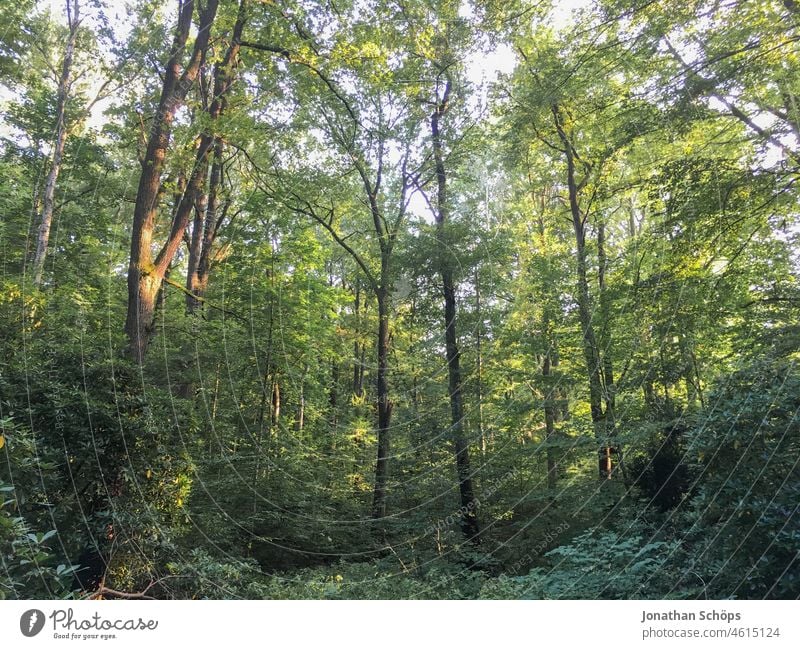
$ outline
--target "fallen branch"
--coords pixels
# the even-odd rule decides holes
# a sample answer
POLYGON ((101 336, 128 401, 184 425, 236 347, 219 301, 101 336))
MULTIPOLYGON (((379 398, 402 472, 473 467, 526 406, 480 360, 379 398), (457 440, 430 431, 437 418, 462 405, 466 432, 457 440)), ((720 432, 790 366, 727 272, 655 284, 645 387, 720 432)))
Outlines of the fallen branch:
POLYGON ((109 588, 102 586, 85 598, 89 600, 95 600, 104 599, 104 596, 110 596, 117 599, 141 599, 154 600, 155 598, 146 594, 149 589, 155 584, 151 583, 147 588, 140 592, 136 593, 129 593, 109 588))
POLYGON ((156 598, 147 594, 153 587, 169 579, 174 579, 184 577, 181 575, 170 575, 156 580, 151 581, 142 591, 131 593, 110 588, 102 585, 95 591, 82 598, 89 600, 97 600, 102 599, 106 596, 117 599, 138 600, 136 599, 155 600, 156 598))

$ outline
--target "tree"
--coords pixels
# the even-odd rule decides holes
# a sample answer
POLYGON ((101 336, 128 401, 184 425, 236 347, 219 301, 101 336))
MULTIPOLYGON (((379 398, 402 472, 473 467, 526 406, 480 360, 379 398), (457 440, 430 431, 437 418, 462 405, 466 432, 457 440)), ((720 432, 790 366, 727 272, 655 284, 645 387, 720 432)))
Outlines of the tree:
MULTIPOLYGON (((340 15, 335 22, 336 36, 325 55, 307 28, 298 29, 305 50, 300 54, 285 46, 247 42, 246 46, 282 55, 291 63, 308 71, 313 93, 320 98, 318 106, 310 105, 305 128, 318 129, 326 137, 320 144, 331 148, 335 156, 327 159, 333 164, 357 175, 373 236, 366 238, 367 251, 357 249, 351 241, 352 234, 343 234, 339 228, 339 210, 327 192, 310 193, 293 189, 283 170, 276 169, 280 190, 271 184, 267 189, 286 207, 317 222, 355 261, 377 304, 376 366, 377 448, 372 516, 377 519, 386 517, 390 451, 390 429, 393 406, 390 396, 389 377, 390 329, 394 251, 406 215, 414 177, 419 174, 421 162, 415 159, 411 144, 423 121, 420 111, 410 109, 406 99, 417 83, 407 53, 400 49, 397 32, 387 32, 379 45, 365 22, 354 14, 340 15), (392 56, 398 56, 402 62, 396 69, 386 69, 385 62, 392 56), (357 38, 356 52, 351 54, 344 38, 353 35, 357 38), (339 76, 356 86, 358 94, 344 88, 339 76), (401 80, 411 82, 408 90, 397 89, 401 80), (398 154, 389 157, 393 147, 398 154), (330 58, 329 66, 322 66, 330 58)), ((377 2, 373 10, 378 14, 387 15, 389 8, 377 2)), ((319 183, 331 182, 316 175, 319 183)))
POLYGON ((63 56, 58 84, 56 106, 56 121, 49 169, 45 183, 42 201, 42 209, 35 253, 32 264, 33 268, 33 281, 35 286, 41 286, 44 267, 53 216, 56 185, 61 168, 67 134, 66 113, 71 91, 73 60, 78 31, 81 22, 80 9, 80 0, 64 0, 67 17, 68 34, 63 56))
MULTIPOLYGON (((466 539, 477 546, 480 542, 480 527, 478 517, 478 505, 474 492, 469 446, 465 428, 466 418, 457 322, 457 290, 454 264, 457 263, 449 234, 451 215, 454 205, 448 185, 448 162, 456 153, 446 148, 449 140, 456 140, 464 134, 448 134, 447 123, 454 95, 464 95, 462 74, 458 67, 459 55, 467 52, 464 21, 458 19, 456 6, 443 3, 433 15, 422 8, 409 30, 423 44, 423 32, 430 24, 435 29, 429 54, 423 50, 419 57, 427 59, 433 81, 433 91, 428 102, 433 108, 430 118, 430 136, 435 189, 433 202, 424 194, 434 218, 436 229, 436 262, 442 282, 445 348, 451 418, 450 432, 453 443, 462 514, 462 530, 466 539)), ((406 6, 403 12, 408 16, 411 8, 406 6)), ((418 184, 418 189, 424 193, 426 189, 418 184)))
MULTIPOLYGON (((594 200, 604 192, 602 185, 606 167, 629 138, 628 133, 614 133, 613 121, 622 113, 612 99, 610 86, 596 76, 596 66, 601 66, 599 54, 574 67, 544 46, 532 52, 520 49, 525 65, 521 73, 531 85, 524 91, 527 101, 539 107, 539 112, 533 115, 529 125, 533 137, 560 158, 565 167, 563 184, 566 188, 566 200, 574 237, 576 290, 575 294, 581 331, 583 354, 588 381, 590 413, 595 435, 600 446, 598 466, 600 478, 609 478, 612 473, 612 453, 617 452, 612 440, 615 426, 614 415, 615 392, 612 361, 609 355, 609 344, 602 345, 596 329, 595 302, 601 303, 597 314, 606 318, 600 323, 607 339, 609 335, 606 277, 605 225, 594 200), (599 298, 593 297, 589 282, 590 264, 587 237, 589 219, 594 211, 597 222, 597 290, 599 298), (581 103, 570 92, 581 93, 581 103), (579 151, 579 142, 587 142, 579 151), (605 136, 607 140, 594 139, 605 136)), ((581 51, 578 44, 574 56, 581 57, 581 51)))
MULTIPOLYGON (((212 92, 207 110, 210 131, 203 131, 199 148, 209 152, 205 155, 212 158, 207 190, 203 178, 203 187, 195 198, 195 214, 191 230, 186 283, 187 295, 187 308, 192 312, 202 300, 207 287, 211 266, 215 259, 214 244, 230 208, 230 200, 223 201, 223 186, 225 142, 223 136, 213 132, 215 122, 223 116, 236 75, 243 31, 248 15, 248 5, 246 0, 240 0, 238 12, 227 49, 222 60, 214 63, 212 92)), ((208 168, 208 162, 203 165, 208 168)))
POLYGON ((170 55, 165 67, 161 91, 148 137, 135 202, 128 274, 128 305, 125 329, 129 342, 130 355, 138 364, 143 362, 152 332, 156 301, 167 271, 181 242, 205 175, 205 168, 212 144, 209 137, 201 138, 185 189, 175 211, 168 236, 153 259, 152 244, 162 189, 162 173, 168 152, 172 125, 177 110, 184 101, 204 63, 219 0, 207 0, 205 6, 198 5, 198 32, 189 57, 184 66, 183 61, 195 11, 195 0, 183 0, 180 4, 170 55))
POLYGON ((143 598, 789 598, 798 596, 798 407, 800 388, 800 237, 797 172, 797 2, 770 0, 669 3, 593 0, 567 17, 558 4, 526 0, 363 0, 179 1, 176 16, 151 0, 125 6, 69 0, 65 25, 46 1, 2 4, 0 142, 0 478, 0 597, 143 598), (36 287, 29 278, 45 207, 52 220, 36 287))

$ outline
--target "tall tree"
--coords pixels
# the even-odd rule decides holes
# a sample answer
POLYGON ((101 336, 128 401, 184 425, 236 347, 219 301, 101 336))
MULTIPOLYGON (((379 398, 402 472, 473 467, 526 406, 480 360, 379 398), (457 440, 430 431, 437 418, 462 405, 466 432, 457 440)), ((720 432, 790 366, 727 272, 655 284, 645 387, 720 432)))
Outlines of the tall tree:
POLYGON ((448 67, 452 65, 452 60, 439 64, 441 76, 438 80, 435 96, 435 107, 430 119, 430 124, 436 180, 436 207, 434 211, 439 271, 441 275, 444 300, 444 320, 446 357, 448 372, 448 388, 451 411, 451 427, 456 460, 456 464, 463 515, 463 531, 469 541, 478 544, 480 531, 472 480, 468 442, 465 435, 463 393, 456 319, 457 314, 456 289, 454 274, 452 252, 448 243, 447 230, 451 207, 448 193, 442 123, 448 111, 452 88, 452 81, 448 67))
POLYGON ((610 477, 612 470, 612 449, 607 440, 610 398, 603 399, 604 392, 603 367, 610 368, 610 361, 603 361, 601 351, 592 318, 593 302, 589 287, 586 231, 588 215, 581 206, 581 193, 592 178, 592 166, 590 162, 583 162, 575 147, 573 133, 567 131, 564 109, 555 102, 551 108, 554 123, 566 162, 568 202, 575 238, 578 311, 582 330, 583 350, 589 381, 589 398, 591 417, 600 446, 598 465, 600 478, 610 477), (585 168, 580 176, 578 166, 581 162, 585 168))
POLYGON ((194 311, 205 295, 211 267, 215 259, 214 245, 230 206, 230 201, 224 197, 224 187, 223 183, 224 169, 225 140, 224 135, 216 131, 218 121, 226 111, 230 92, 236 77, 243 30, 247 19, 248 5, 247 0, 240 0, 237 16, 224 57, 214 64, 212 91, 210 102, 207 106, 208 124, 201 137, 201 149, 209 149, 212 160, 207 180, 195 200, 194 209, 195 213, 190 236, 186 288, 187 309, 194 311))
POLYGON ((53 140, 51 144, 52 151, 42 199, 42 207, 35 254, 32 263, 34 286, 41 286, 53 217, 56 186, 61 169, 67 135, 67 110, 71 92, 75 47, 82 18, 80 14, 80 0, 65 0, 68 31, 58 82, 56 105, 56 121, 53 140))
MULTIPOLYGON (((306 170, 301 184, 289 179, 285 170, 275 166, 278 187, 272 181, 266 190, 296 213, 313 219, 354 259, 377 304, 376 361, 376 415, 377 451, 372 511, 374 519, 386 517, 389 474, 391 419, 394 405, 390 397, 390 327, 396 245, 406 217, 413 180, 419 174, 422 161, 411 145, 425 119, 420 111, 412 109, 408 99, 420 82, 409 74, 413 63, 404 49, 399 32, 388 26, 380 43, 358 9, 351 8, 331 18, 332 39, 317 39, 310 28, 295 24, 295 44, 243 43, 247 47, 278 54, 294 66, 307 72, 300 90, 320 99, 315 103, 306 101, 299 118, 305 120, 304 128, 325 134, 319 145, 329 147, 327 160, 337 168, 344 168, 344 176, 355 175, 357 191, 362 195, 358 202, 365 207, 370 234, 362 239, 360 250, 354 236, 363 232, 358 224, 350 234, 341 232, 342 212, 352 211, 347 217, 353 218, 352 198, 332 197, 330 189, 342 185, 316 171, 306 170), (386 64, 394 55, 401 63, 393 69, 386 64), (308 191, 308 179, 316 179, 317 189, 308 191), (402 88, 401 79, 410 85, 402 88)), ((373 8, 376 15, 391 16, 392 7, 376 1, 373 8)), ((349 183, 343 191, 354 191, 353 185, 349 183)))
POLYGON ((130 356, 138 363, 143 362, 152 332, 156 301, 168 268, 180 245, 198 194, 201 190, 212 142, 210 137, 201 138, 194 163, 181 201, 175 212, 168 236, 154 258, 152 246, 162 187, 162 174, 169 147, 172 124, 176 113, 193 85, 204 62, 218 5, 218 0, 209 0, 203 5, 197 2, 198 30, 189 59, 183 63, 195 11, 195 0, 181 0, 170 55, 164 70, 161 92, 149 134, 135 201, 128 273, 128 301, 125 331, 128 338, 130 356))

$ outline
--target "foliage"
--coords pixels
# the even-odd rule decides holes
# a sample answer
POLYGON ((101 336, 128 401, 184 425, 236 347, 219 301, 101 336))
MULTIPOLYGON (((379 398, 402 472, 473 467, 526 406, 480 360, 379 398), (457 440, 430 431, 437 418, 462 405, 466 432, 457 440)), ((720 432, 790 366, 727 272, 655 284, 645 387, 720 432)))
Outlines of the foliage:
POLYGON ((189 69, 200 16, 195 10, 185 47, 175 50, 176 6, 143 0, 121 9, 103 0, 84 1, 64 119, 66 135, 41 283, 32 284, 33 254, 41 237, 46 180, 53 169, 67 26, 51 2, 29 0, 0 7, 0 260, 0 597, 24 598, 106 596, 114 590, 163 598, 385 599, 568 598, 796 598, 800 593, 799 485, 800 213, 798 209, 798 15, 794 3, 758 1, 659 3, 595 0, 564 20, 555 3, 406 0, 221 2, 196 70, 171 89, 164 73, 171 55, 189 69), (142 294, 125 290, 132 267, 154 303, 141 359, 132 353, 124 313, 142 294), (167 122, 161 170, 146 188, 148 138, 167 122), (131 241, 156 250, 166 240, 163 282, 154 265, 131 266, 131 241), (376 506, 379 439, 385 460, 385 517, 376 506), (466 539, 463 523, 475 515, 481 534, 466 539))

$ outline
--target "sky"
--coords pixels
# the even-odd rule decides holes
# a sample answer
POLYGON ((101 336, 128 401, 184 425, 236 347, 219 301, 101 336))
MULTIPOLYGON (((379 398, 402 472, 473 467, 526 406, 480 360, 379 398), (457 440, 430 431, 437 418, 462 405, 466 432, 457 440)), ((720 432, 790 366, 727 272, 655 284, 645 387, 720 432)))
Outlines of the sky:
MULTIPOLYGON (((474 85, 477 91, 473 96, 472 110, 477 115, 481 107, 485 107, 489 88, 499 75, 512 72, 516 63, 516 56, 511 46, 500 42, 491 52, 474 52, 466 62, 467 77, 474 85)), ((593 0, 554 0, 548 22, 557 32, 569 28, 573 21, 576 12, 590 5, 593 0)), ((105 14, 120 41, 126 38, 132 26, 126 8, 126 0, 106 0, 105 14)), ((89 128, 100 128, 105 120, 104 112, 115 101, 112 97, 96 104, 88 121, 89 128)), ((44 10, 49 9, 54 18, 66 24, 65 0, 40 0, 39 4, 44 10)), ((431 218, 427 205, 420 196, 413 196, 409 208, 412 213, 427 221, 431 218)), ((0 84, 0 107, 14 96, 9 89, 0 84)), ((162 10, 169 16, 175 14, 176 0, 164 0, 162 10)), ((83 0, 84 14, 89 22, 97 10, 87 0, 83 0)), ((768 164, 780 158, 780 151, 774 147, 766 153, 768 164)), ((768 115, 758 115, 754 120, 762 127, 768 128, 771 122, 768 115)), ((0 136, 15 137, 14 133, 0 119, 0 136)), ((471 13, 466 1, 461 12, 466 15, 471 13)), ((104 81, 98 77, 93 83, 98 87, 104 81)), ((687 57, 691 58, 691 52, 686 52, 687 57)))
MULTIPOLYGON (((478 93, 479 100, 485 104, 486 94, 489 84, 496 80, 499 74, 506 74, 512 71, 516 62, 516 57, 511 47, 506 44, 498 44, 493 51, 473 54, 467 61, 467 78, 477 86, 482 87, 482 91, 478 93)), ((105 13, 118 38, 123 39, 129 34, 131 27, 127 14, 125 0, 107 0, 105 13)), ((555 28, 560 29, 569 25, 575 11, 590 4, 592 0, 563 0, 555 2, 550 18, 551 22, 555 28)), ((54 18, 66 25, 65 0, 40 0, 39 5, 44 10, 49 10, 54 18)), ((103 114, 114 99, 110 99, 95 104, 88 125, 92 128, 99 128, 105 119, 103 114)), ((6 86, 0 85, 0 106, 15 97, 6 86)), ((84 8, 84 14, 89 20, 96 10, 85 0, 81 3, 84 8)), ((0 122, 0 136, 12 136, 6 125, 0 122)), ((166 0, 164 10, 169 15, 168 4, 175 4, 175 0, 166 0)), ((95 85, 99 86, 102 80, 97 78, 95 85)))
MULTIPOLYGON (((512 72, 516 62, 516 55, 508 44, 500 43, 490 52, 477 52, 470 56, 466 63, 468 79, 478 88, 474 101, 473 110, 477 111, 479 106, 485 106, 488 88, 497 78, 499 74, 506 74, 512 72)), ((548 21, 557 30, 568 28, 572 23, 575 12, 590 5, 593 0, 554 0, 548 21)), ((126 0, 106 0, 105 13, 116 33, 118 38, 124 39, 130 31, 131 23, 126 11, 126 0)), ((44 10, 49 9, 54 18, 66 24, 65 0, 40 0, 39 5, 44 10)), ((103 124, 105 118, 103 114, 114 99, 110 98, 95 105, 88 123, 89 127, 98 128, 103 124)), ((0 83, 0 107, 13 97, 13 93, 0 83)), ((89 21, 97 10, 87 0, 83 0, 84 15, 89 21)), ((754 119, 761 127, 768 128, 772 122, 768 115, 759 115, 754 119)), ((162 10, 168 15, 174 14, 169 5, 176 5, 176 0, 165 0, 162 10)), ((12 136, 8 126, 0 122, 0 136, 12 136)), ((466 1, 461 13, 471 14, 466 1)), ((95 79, 93 84, 99 87, 103 79, 95 79)), ((691 59, 691 52, 686 52, 687 56, 691 59)), ((779 151, 775 151, 771 155, 779 155, 779 151)))
MULTIPOLYGON (((513 69, 515 58, 513 51, 507 44, 501 44, 492 53, 473 56, 468 63, 469 79, 474 83, 479 83, 484 80, 491 81, 495 79, 498 73, 508 73, 513 69)), ((571 23, 574 12, 591 4, 591 0, 556 0, 550 14, 551 24, 557 29, 561 29, 571 23)), ((107 0, 107 9, 106 14, 119 37, 124 38, 129 32, 130 28, 126 21, 125 0, 107 0)), ((50 9, 54 17, 61 17, 62 23, 66 24, 65 13, 65 0, 42 0, 41 5, 50 9)), ((167 4, 174 4, 174 0, 167 0, 167 4)))
MULTIPOLYGON (((516 60, 513 50, 508 44, 499 44, 494 51, 487 54, 483 53, 474 55, 467 63, 468 77, 472 83, 479 84, 483 81, 493 82, 499 73, 506 74, 513 70, 516 60)), ((575 12, 590 5, 592 0, 556 0, 549 16, 549 22, 557 30, 561 30, 572 24, 575 12)))

